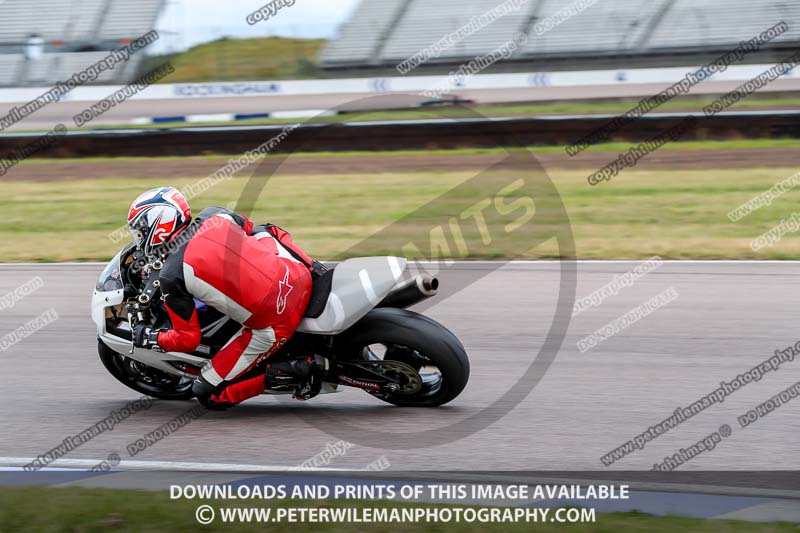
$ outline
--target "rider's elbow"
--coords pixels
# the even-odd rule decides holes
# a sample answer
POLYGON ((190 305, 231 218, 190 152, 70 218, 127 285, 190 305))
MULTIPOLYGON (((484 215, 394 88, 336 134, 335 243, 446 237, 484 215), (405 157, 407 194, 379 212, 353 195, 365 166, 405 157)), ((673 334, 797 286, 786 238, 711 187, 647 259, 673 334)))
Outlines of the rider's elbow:
POLYGON ((173 330, 162 333, 159 337, 159 345, 168 351, 188 353, 194 352, 200 346, 202 335, 200 330, 191 330, 181 331, 173 330))
POLYGON ((184 338, 185 345, 183 350, 180 351, 184 352, 192 352, 197 349, 201 342, 201 331, 198 329, 187 332, 184 338))

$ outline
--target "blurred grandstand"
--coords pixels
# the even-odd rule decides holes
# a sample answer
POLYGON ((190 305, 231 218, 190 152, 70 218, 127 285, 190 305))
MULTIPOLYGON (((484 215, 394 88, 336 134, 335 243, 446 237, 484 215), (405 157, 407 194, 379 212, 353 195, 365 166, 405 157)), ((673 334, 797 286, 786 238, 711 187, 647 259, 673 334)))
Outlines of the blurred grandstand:
MULTIPOLYGON (((48 85, 69 78, 72 74, 89 66, 105 57, 109 51, 129 42, 153 29, 165 0, 6 0, 0 4, 0 20, 4 21, 0 29, 0 86, 25 86, 48 85)), ((134 55, 125 65, 102 73, 94 84, 124 83, 134 77, 142 57, 134 55)))
MULTIPOLYGON (((800 46, 800 2, 785 0, 601 0, 565 20, 554 31, 534 32, 535 25, 572 4, 575 0, 529 0, 516 9, 462 40, 420 67, 420 71, 441 71, 499 47, 517 31, 529 34, 529 42, 506 61, 494 65, 493 71, 524 69, 543 65, 550 69, 609 68, 640 66, 673 66, 702 63, 748 39, 780 21, 786 21, 790 29, 760 52, 748 58, 748 62, 764 62, 781 57, 785 50, 800 46)), ((333 74, 364 70, 389 69, 501 3, 493 0, 362 0, 351 18, 342 28, 338 37, 330 41, 321 54, 320 67, 333 74)))
MULTIPOLYGON (((549 31, 535 31, 545 21, 552 20, 556 13, 576 4, 576 0, 513 0, 515 8, 465 37, 415 69, 416 74, 441 74, 503 45, 517 32, 528 34, 528 42, 507 59, 492 65, 486 72, 605 69, 697 65, 710 60, 778 22, 785 21, 790 29, 758 52, 746 56, 744 63, 769 63, 782 58, 788 49, 800 48, 800 2, 782 0, 581 0, 587 7, 570 15, 549 31)), ((181 81, 244 80, 271 78, 348 77, 397 75, 396 65, 509 0, 362 0, 335 37, 326 43, 314 64, 317 40, 258 40, 267 49, 247 51, 222 39, 202 60, 192 59, 193 66, 183 68, 181 81)), ((48 86, 62 80, 103 58, 108 52, 152 30, 168 0, 7 0, 0 2, 0 87, 48 86)), ((144 54, 135 54, 125 66, 104 72, 93 84, 119 84, 129 82, 148 67, 144 54)))

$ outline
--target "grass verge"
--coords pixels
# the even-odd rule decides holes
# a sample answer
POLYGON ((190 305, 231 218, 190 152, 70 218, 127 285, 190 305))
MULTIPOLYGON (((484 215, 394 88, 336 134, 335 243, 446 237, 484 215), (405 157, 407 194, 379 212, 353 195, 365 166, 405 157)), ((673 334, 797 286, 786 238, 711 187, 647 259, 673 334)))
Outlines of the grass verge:
MULTIPOLYGON (((753 252, 750 242, 796 212, 800 190, 790 190, 770 204, 733 223, 726 217, 730 211, 798 171, 794 168, 752 168, 748 169, 682 171, 627 169, 610 181, 591 188, 586 181, 589 170, 552 170, 550 176, 560 193, 569 215, 579 259, 639 259, 657 255, 665 259, 800 259, 800 233, 789 232, 776 244, 753 252)), ((473 171, 363 174, 341 174, 334 177, 277 175, 271 179, 257 200, 251 216, 255 222, 271 221, 289 229, 300 244, 318 258, 340 258, 345 250, 477 174, 473 171)), ((109 239, 109 233, 122 226, 130 203, 141 191, 164 184, 164 180, 144 177, 136 180, 104 179, 56 182, 6 182, 0 204, 4 216, 0 221, 0 262, 108 260, 122 245, 109 239)), ((226 205, 239 199, 247 180, 234 177, 215 186, 191 201, 196 213, 210 205, 226 205)), ((512 235, 519 240, 519 258, 554 258, 557 252, 548 246, 526 251, 526 235, 512 235)), ((434 228, 422 221, 404 229, 409 240, 417 240, 434 228)), ((487 192, 461 188, 453 201, 480 201, 487 192)), ((179 188, 198 182, 201 177, 176 177, 169 182, 179 188)), ((464 259, 503 258, 467 252, 464 259)), ((440 215, 453 213, 448 204, 442 204, 440 215)), ((387 253, 378 247, 361 253, 387 253)), ((466 238, 477 238, 475 231, 466 238)))
POLYGON ((303 79, 316 77, 316 57, 325 41, 321 39, 297 39, 278 37, 239 39, 223 38, 196 46, 184 52, 170 56, 154 56, 147 58, 147 62, 142 67, 142 71, 146 71, 167 60, 175 67, 175 72, 160 80, 160 83, 176 83, 218 81, 249 81, 280 78, 285 79, 303 79))
MULTIPOLYGON (((221 523, 218 517, 210 526, 199 526, 195 519, 195 510, 199 505, 207 503, 218 509, 222 507, 254 507, 263 503, 265 508, 290 507, 388 507, 396 504, 384 502, 356 503, 336 500, 322 501, 283 500, 279 502, 245 501, 204 501, 170 500, 165 493, 125 490, 29 488, 0 489, 0 523, 4 532, 90 533, 112 531, 145 533, 193 531, 206 529, 210 531, 270 531, 275 533, 294 532, 300 527, 309 531, 323 531, 333 533, 352 531, 355 524, 245 523, 221 523)), ((578 532, 600 532, 637 531, 658 533, 665 532, 778 533, 799 531, 797 524, 781 523, 752 523, 739 521, 705 520, 674 517, 659 517, 638 513, 616 513, 596 516, 596 523, 561 524, 551 523, 419 523, 357 524, 360 531, 381 532, 397 531, 410 532, 482 532, 488 530, 506 532, 558 531, 564 528, 578 532)))

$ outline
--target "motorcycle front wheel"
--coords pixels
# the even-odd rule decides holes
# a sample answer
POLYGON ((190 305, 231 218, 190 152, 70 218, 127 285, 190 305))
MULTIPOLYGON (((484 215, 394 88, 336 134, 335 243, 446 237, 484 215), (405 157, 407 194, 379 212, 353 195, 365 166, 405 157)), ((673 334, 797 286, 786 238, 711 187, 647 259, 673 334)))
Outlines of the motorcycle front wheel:
POLYGON ((119 381, 128 387, 142 394, 155 398, 165 400, 191 400, 194 396, 192 389, 192 380, 168 374, 118 353, 106 346, 102 341, 98 341, 98 351, 100 359, 105 368, 119 381))

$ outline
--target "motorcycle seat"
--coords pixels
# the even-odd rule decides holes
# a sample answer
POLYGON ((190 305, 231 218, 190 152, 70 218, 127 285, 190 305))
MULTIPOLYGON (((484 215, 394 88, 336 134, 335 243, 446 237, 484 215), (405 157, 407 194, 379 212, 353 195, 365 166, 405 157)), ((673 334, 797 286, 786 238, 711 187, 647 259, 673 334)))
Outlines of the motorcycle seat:
POLYGON ((325 308, 332 289, 332 282, 334 269, 331 268, 319 276, 314 276, 312 282, 312 289, 310 299, 303 316, 310 318, 318 318, 323 312, 325 308))

